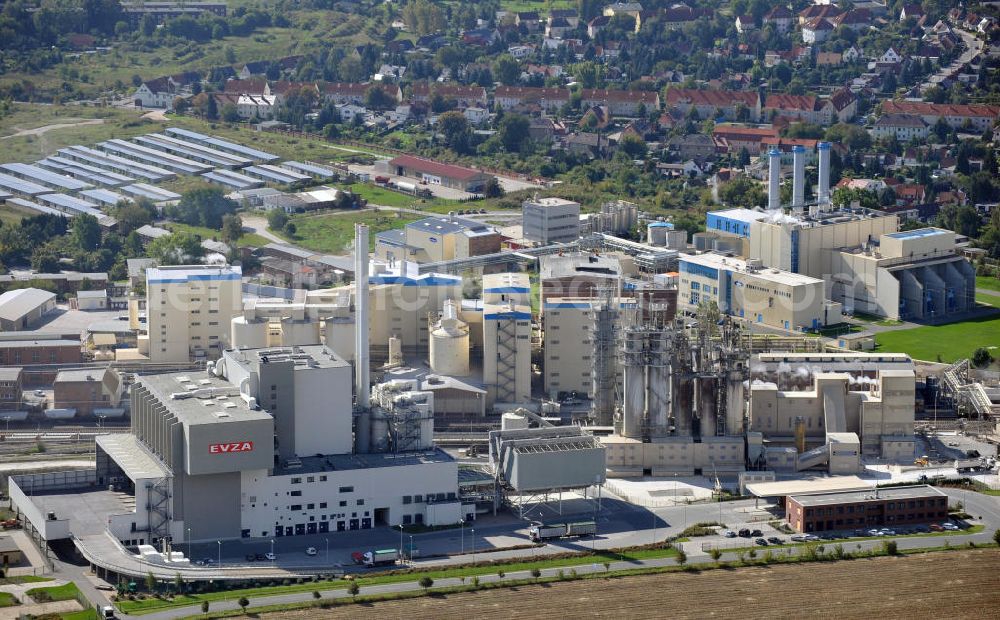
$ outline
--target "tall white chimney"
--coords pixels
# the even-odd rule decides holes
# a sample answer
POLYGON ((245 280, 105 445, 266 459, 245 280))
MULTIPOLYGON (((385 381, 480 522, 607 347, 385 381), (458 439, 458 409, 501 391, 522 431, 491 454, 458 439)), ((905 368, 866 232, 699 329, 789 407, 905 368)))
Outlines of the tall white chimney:
POLYGON ((820 142, 818 145, 818 159, 819 163, 817 200, 820 210, 828 210, 831 201, 830 190, 830 167, 831 145, 827 142, 820 142))
POLYGON ((781 166, 781 155, 779 149, 773 148, 769 153, 769 178, 768 201, 768 210, 774 210, 780 209, 780 188, 781 166))
POLYGON ((792 207, 797 212, 801 212, 805 204, 805 147, 798 145, 793 148, 793 190, 792 207))
POLYGON ((368 408, 370 400, 369 357, 370 353, 369 336, 369 278, 368 274, 369 260, 368 252, 369 242, 369 230, 367 225, 361 224, 356 224, 355 237, 355 362, 356 402, 359 407, 368 408))

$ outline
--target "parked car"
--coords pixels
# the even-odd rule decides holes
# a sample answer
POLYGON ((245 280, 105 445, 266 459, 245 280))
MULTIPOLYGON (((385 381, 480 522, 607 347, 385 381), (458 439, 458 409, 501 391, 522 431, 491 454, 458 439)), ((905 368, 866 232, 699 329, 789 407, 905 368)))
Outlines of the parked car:
POLYGON ((317 554, 317 549, 314 547, 308 547, 305 551, 306 555, 309 556, 316 556, 317 554))
POLYGON ((871 529, 867 531, 867 535, 870 536, 880 536, 881 534, 881 530, 877 529, 871 529))
POLYGON ((942 532, 946 530, 940 525, 936 524, 935 524, 931 524, 929 527, 930 531, 937 532, 942 532))
POLYGON ((954 523, 946 522, 947 523, 942 523, 941 526, 944 530, 951 531, 958 531, 960 528, 956 525, 954 523))
POLYGON ((753 537, 762 537, 763 535, 760 529, 756 529, 752 530, 751 535, 753 537))
POLYGON ((751 530, 747 528, 743 528, 738 531, 738 536, 741 537, 746 538, 750 538, 752 535, 751 530))
POLYGON ((768 541, 761 537, 755 539, 755 544, 762 546, 768 546, 768 541))
POLYGON ((265 554, 261 553, 257 553, 255 556, 255 560, 258 561, 263 561, 266 559, 265 554))
POLYGON ((272 553, 273 552, 269 552, 264 554, 266 560, 272 561, 276 560, 276 554, 272 553))
POLYGON ((924 525, 919 525, 914 528, 914 532, 921 533, 926 533, 930 531, 928 527, 924 525))
POLYGON ((727 538, 734 538, 738 536, 735 532, 731 530, 726 530, 723 535, 727 538))
POLYGON ((807 539, 805 535, 794 535, 790 537, 790 540, 794 542, 805 542, 807 539))
POLYGON ((251 562, 255 561, 257 558, 256 554, 250 553, 245 556, 246 561, 251 562))
POLYGON ((774 536, 767 538, 768 543, 776 545, 780 545, 784 542, 781 538, 774 536))
POLYGON ((806 542, 815 542, 821 540, 819 536, 812 534, 806 534, 804 537, 806 542))

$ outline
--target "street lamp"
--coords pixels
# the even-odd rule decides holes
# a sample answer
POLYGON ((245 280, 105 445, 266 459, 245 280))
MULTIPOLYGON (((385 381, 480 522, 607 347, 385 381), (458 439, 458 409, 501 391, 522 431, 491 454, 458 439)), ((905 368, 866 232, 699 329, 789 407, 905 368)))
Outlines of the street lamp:
POLYGON ((326 547, 326 564, 329 565, 329 543, 328 538, 324 538, 325 543, 326 547))
POLYGON ((464 527, 465 521, 464 519, 460 519, 459 523, 461 528, 461 552, 464 556, 464 527))
POLYGON ((403 553, 403 524, 399 524, 400 537, 399 550, 401 556, 403 553))
POLYGON ((474 566, 476 562, 475 557, 475 529, 473 528, 471 529, 472 541, 472 550, 473 560, 473 564, 474 566))
POLYGON ((412 563, 413 557, 413 537, 411 534, 409 537, 409 546, 408 559, 412 567, 413 561, 412 563))
POLYGON ((271 558, 272 568, 274 565, 274 557, 275 559, 274 550, 274 541, 272 538, 270 541, 271 554, 271 558))
POLYGON ((188 552, 188 556, 189 562, 191 559, 191 528, 187 528, 187 534, 188 552))
POLYGON ((218 564, 221 569, 222 564, 221 563, 221 544, 222 544, 221 540, 217 540, 218 550, 218 564))
POLYGON ((654 546, 656 543, 657 518, 655 513, 652 514, 653 528, 652 542, 654 546))

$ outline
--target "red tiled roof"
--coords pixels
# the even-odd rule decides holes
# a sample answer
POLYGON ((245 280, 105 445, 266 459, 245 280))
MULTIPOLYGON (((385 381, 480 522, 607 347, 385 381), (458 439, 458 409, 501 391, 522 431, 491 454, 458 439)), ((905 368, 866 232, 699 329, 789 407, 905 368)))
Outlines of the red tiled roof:
POLYGON ((1000 117, 1000 106, 973 104, 969 105, 957 104, 937 104, 925 102, 893 101, 883 101, 882 106, 883 114, 906 114, 948 116, 959 116, 996 118, 1000 117))
POLYGON ((495 90, 495 97, 514 98, 518 98, 530 101, 537 101, 543 99, 564 99, 568 100, 570 97, 570 90, 559 88, 519 87, 505 86, 497 86, 495 90))
POLYGON ((769 109, 789 110, 798 111, 816 111, 818 102, 817 97, 809 95, 799 95, 777 94, 768 94, 764 108, 769 109))
POLYGON ((852 102, 856 100, 856 96, 846 86, 832 93, 830 100, 836 110, 840 111, 849 106, 852 102))
POLYGON ((267 81, 263 79, 250 79, 245 79, 247 80, 237 79, 226 80, 224 87, 224 92, 230 93, 263 94, 267 85, 267 81))
POLYGON ((321 89, 324 94, 329 95, 364 96, 370 85, 365 83, 325 83, 321 85, 321 89))
POLYGON ((670 88, 665 93, 667 106, 674 106, 681 103, 690 103, 694 105, 711 105, 717 107, 729 107, 741 102, 752 109, 757 106, 759 99, 758 93, 751 91, 711 90, 703 90, 680 88, 670 88))
POLYGON ((423 82, 412 84, 412 91, 415 96, 428 97, 436 93, 441 95, 446 98, 469 98, 480 99, 485 98, 486 92, 484 88, 479 86, 468 86, 448 84, 434 84, 423 82))
POLYGON ((830 18, 841 14, 842 10, 835 5, 829 4, 831 5, 814 5, 805 9, 798 14, 799 18, 807 21, 818 17, 823 18, 830 18))
POLYGON ((648 105, 656 105, 658 98, 658 93, 655 91, 633 90, 584 89, 581 92, 581 99, 587 101, 610 101, 627 102, 644 103, 648 105))
POLYGON ((736 138, 745 140, 755 138, 759 139, 770 138, 777 138, 779 134, 777 129, 771 128, 759 128, 730 125, 717 125, 713 130, 713 135, 730 139, 736 138))
POLYGON ((412 169, 418 172, 424 173, 461 180, 471 180, 483 174, 482 172, 469 168, 443 163, 408 155, 403 155, 393 159, 388 163, 392 166, 398 166, 412 169))

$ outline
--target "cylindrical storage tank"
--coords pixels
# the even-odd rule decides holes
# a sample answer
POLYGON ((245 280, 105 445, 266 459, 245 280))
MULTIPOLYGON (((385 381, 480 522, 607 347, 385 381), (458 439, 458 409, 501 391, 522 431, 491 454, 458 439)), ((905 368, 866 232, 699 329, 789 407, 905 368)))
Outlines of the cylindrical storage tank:
POLYGON ((649 244, 659 247, 664 247, 667 243, 667 234, 673 227, 665 222, 652 222, 647 227, 647 236, 649 244))
POLYGON ((263 348, 267 346, 268 325, 266 321, 248 320, 244 317, 240 316, 232 319, 231 324, 231 341, 233 348, 263 348))
POLYGON ((515 412, 507 412, 502 415, 501 422, 501 430, 505 431, 510 430, 527 429, 529 426, 529 421, 527 417, 515 412))
POLYGON ((429 450, 433 448, 434 444, 434 417, 432 412, 428 412, 420 418, 420 436, 419 443, 417 447, 418 450, 429 450))
POLYGON ((457 318, 457 310, 453 300, 445 300, 442 318, 435 326, 430 335, 429 352, 431 369, 436 373, 447 376, 467 376, 469 372, 469 332, 468 325, 457 318))
POLYGON ((713 249, 713 241, 719 237, 716 233, 708 232, 700 232, 692 234, 692 240, 695 250, 700 251, 709 251, 713 249))
POLYGON ((319 330, 319 326, 318 322, 307 321, 281 320, 282 345, 287 346, 300 346, 320 344, 319 330))

